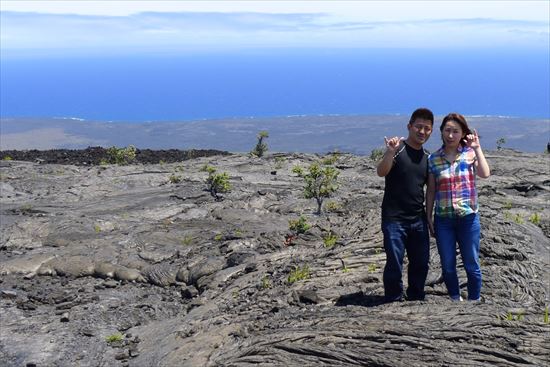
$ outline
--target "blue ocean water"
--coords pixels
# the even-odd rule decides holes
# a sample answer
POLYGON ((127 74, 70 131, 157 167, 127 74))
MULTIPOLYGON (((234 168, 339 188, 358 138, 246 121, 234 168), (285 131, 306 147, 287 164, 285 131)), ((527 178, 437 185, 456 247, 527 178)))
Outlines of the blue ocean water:
POLYGON ((7 57, 2 58, 0 72, 0 109, 2 117, 76 117, 88 120, 121 121, 170 121, 251 116, 257 117, 274 116, 332 114, 408 114, 418 106, 428 106, 438 115, 456 111, 469 115, 496 115, 550 118, 550 56, 547 51, 419 50, 294 50, 283 49, 212 53, 192 53, 184 55, 134 55, 122 57, 7 57))

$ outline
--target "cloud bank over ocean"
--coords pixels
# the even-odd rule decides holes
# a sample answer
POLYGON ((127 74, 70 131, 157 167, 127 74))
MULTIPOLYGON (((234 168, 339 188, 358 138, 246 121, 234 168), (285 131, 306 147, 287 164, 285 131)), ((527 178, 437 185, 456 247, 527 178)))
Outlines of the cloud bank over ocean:
POLYGON ((44 50, 62 50, 67 53, 114 51, 154 51, 179 52, 193 50, 236 48, 305 47, 398 48, 529 48, 533 49, 548 48, 550 36, 548 19, 532 19, 498 18, 496 13, 492 16, 479 17, 475 14, 471 17, 453 18, 449 16, 435 19, 426 14, 424 18, 390 17, 379 19, 352 17, 338 17, 333 14, 321 12, 277 13, 246 11, 225 12, 199 11, 159 12, 151 11, 122 15, 64 14, 12 11, 1 11, 1 48, 8 56, 17 51, 44 50))

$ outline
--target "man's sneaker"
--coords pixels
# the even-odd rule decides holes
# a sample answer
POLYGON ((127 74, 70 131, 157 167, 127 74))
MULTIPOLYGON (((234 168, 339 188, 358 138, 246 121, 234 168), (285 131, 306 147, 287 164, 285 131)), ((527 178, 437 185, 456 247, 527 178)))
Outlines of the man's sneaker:
POLYGON ((476 299, 468 299, 469 302, 480 302, 481 298, 480 297, 476 299))
POLYGON ((456 297, 451 296, 450 299, 454 302, 462 302, 463 300, 464 299, 460 296, 454 296, 456 297))

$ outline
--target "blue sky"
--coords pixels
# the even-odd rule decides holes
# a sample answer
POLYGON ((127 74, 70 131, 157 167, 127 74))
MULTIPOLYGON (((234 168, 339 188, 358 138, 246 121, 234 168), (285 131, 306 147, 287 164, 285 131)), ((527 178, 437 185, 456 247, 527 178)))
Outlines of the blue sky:
POLYGON ((15 54, 56 54, 150 52, 185 52, 195 50, 216 50, 247 48, 314 47, 385 48, 519 48, 548 50, 550 42, 550 1, 289 1, 33 1, 1 0, 0 45, 3 57, 15 54))

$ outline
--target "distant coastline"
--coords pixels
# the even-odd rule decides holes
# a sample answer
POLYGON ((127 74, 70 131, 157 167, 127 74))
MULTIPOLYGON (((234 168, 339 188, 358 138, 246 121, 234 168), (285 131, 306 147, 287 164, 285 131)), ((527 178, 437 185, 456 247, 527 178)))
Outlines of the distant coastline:
MULTIPOLYGON (((338 115, 238 118, 135 123, 121 122, 87 121, 78 117, 54 118, 0 118, 0 150, 44 149, 79 149, 98 146, 104 147, 133 145, 142 149, 211 149, 233 152, 248 152, 254 144, 258 131, 265 130, 269 132, 268 145, 271 152, 289 152, 322 153, 335 150, 362 155, 370 154, 373 149, 382 148, 384 136, 406 136, 407 114, 387 115, 338 115)), ((487 149, 497 149, 497 140, 504 139, 501 147, 527 152, 544 152, 550 135, 550 119, 533 119, 503 116, 467 116, 471 126, 478 130, 483 146, 487 149)), ((442 116, 436 116, 434 133, 426 145, 429 150, 437 149, 440 145, 438 128, 442 116)))

